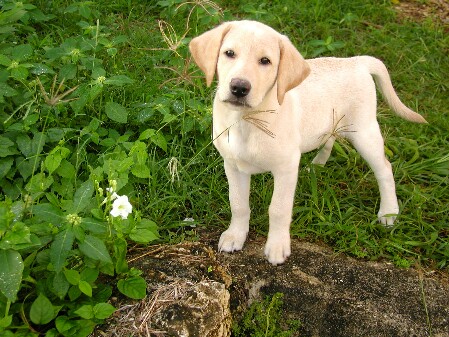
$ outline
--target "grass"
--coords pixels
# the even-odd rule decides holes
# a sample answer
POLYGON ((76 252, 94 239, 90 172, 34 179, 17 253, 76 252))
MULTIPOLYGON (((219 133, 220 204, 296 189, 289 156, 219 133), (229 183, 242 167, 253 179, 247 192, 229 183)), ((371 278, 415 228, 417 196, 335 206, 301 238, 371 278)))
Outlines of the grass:
MULTIPOLYGON (((114 28, 114 34, 126 34, 130 44, 118 53, 112 67, 136 80, 134 85, 110 94, 130 108, 145 103, 153 106, 154 117, 145 123, 162 130, 169 144, 165 153, 156 148, 151 150, 151 179, 148 186, 140 186, 139 205, 160 227, 172 239, 185 234, 183 218, 194 218, 197 225, 226 227, 230 214, 227 197, 227 185, 219 156, 210 143, 210 112, 213 90, 206 89, 194 66, 189 66, 184 82, 176 72, 183 68, 188 39, 212 27, 223 19, 257 19, 288 35, 305 56, 346 56, 369 54, 382 59, 390 70, 393 82, 402 100, 427 118, 429 125, 410 124, 395 117, 380 102, 379 117, 386 143, 387 154, 393 166, 401 210, 398 223, 392 231, 387 231, 377 224, 376 215, 379 199, 376 181, 368 166, 350 146, 342 144, 336 148, 325 168, 302 169, 299 178, 292 227, 293 236, 330 243, 336 250, 368 259, 389 258, 402 267, 420 263, 447 270, 449 254, 448 205, 449 193, 448 184, 449 162, 448 154, 447 83, 444 74, 449 72, 447 57, 449 39, 442 26, 430 21, 419 23, 399 19, 390 1, 334 1, 313 0, 300 2, 291 1, 249 2, 242 6, 236 1, 216 1, 223 11, 223 17, 210 15, 217 10, 207 1, 181 5, 182 1, 167 1, 149 6, 126 0, 98 4, 96 8, 102 11, 100 23, 114 28), (167 166, 171 158, 177 158, 179 176, 172 182, 167 166), (191 13, 189 29, 186 35, 186 13, 191 13), (167 22, 161 33, 158 18, 167 22), (178 43, 177 56, 170 45, 178 43), (318 48, 316 41, 321 41, 326 48, 318 48), (325 42, 331 38, 336 48, 325 42)), ((272 181, 269 174, 253 178, 251 229, 266 234, 268 221, 267 211, 271 195, 272 181)), ((308 167, 315 153, 303 155, 302 168, 308 167)), ((57 33, 64 37, 65 30, 57 33)))

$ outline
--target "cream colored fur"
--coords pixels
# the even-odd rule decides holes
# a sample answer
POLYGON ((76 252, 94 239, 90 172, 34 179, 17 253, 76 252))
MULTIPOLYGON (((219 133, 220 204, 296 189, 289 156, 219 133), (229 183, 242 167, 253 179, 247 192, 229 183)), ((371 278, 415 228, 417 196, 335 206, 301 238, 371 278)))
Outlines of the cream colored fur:
POLYGON ((348 58, 321 58, 305 60, 287 38, 264 24, 252 21, 235 21, 225 23, 193 39, 190 44, 190 49, 196 63, 205 74, 207 82, 210 86, 216 73, 218 77, 218 85, 213 108, 213 131, 214 143, 224 160, 224 165, 229 184, 229 193, 232 215, 230 226, 220 237, 219 251, 230 252, 242 249, 248 233, 250 212, 249 199, 251 174, 271 172, 274 178, 274 189, 269 211, 269 231, 264 253, 272 264, 282 264, 290 254, 290 227, 294 197, 301 154, 322 147, 312 163, 322 165, 326 163, 336 137, 344 137, 350 141, 372 168, 378 182, 381 200, 378 215, 379 221, 385 225, 392 225, 399 211, 391 166, 384 154, 384 144, 376 117, 376 82, 388 104, 397 115, 412 122, 425 123, 424 118, 406 107, 398 98, 392 86, 389 75, 383 63, 373 57, 363 56, 348 58))

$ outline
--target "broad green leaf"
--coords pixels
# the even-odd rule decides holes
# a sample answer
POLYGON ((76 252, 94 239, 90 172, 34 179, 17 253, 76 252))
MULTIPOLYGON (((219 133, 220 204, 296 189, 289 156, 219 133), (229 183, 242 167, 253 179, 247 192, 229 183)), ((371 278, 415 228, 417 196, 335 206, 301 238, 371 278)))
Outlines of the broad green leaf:
POLYGON ((11 56, 14 60, 19 61, 25 60, 29 58, 32 55, 33 51, 33 47, 32 49, 31 45, 25 44, 23 45, 19 45, 13 48, 11 54, 11 56))
POLYGON ((151 138, 156 134, 156 130, 152 129, 145 129, 140 135, 138 139, 141 140, 145 140, 151 138))
POLYGON ((9 315, 0 319, 0 330, 6 328, 11 325, 12 321, 13 315, 9 315))
POLYGON ((132 167, 131 172, 133 175, 139 178, 147 179, 151 177, 151 173, 149 168, 147 165, 143 164, 137 164, 132 167))
POLYGON ((41 325, 49 323, 53 319, 55 315, 55 311, 52 304, 48 298, 41 293, 32 304, 30 310, 30 318, 33 323, 41 325))
POLYGON ((90 284, 88 282, 81 280, 78 285, 79 288, 81 292, 90 297, 92 297, 92 288, 90 284))
POLYGON ((79 284, 80 280, 80 275, 78 271, 71 269, 67 269, 63 271, 63 272, 67 280, 71 285, 75 285, 76 286, 79 284))
POLYGON ((93 311, 95 318, 100 319, 105 319, 111 316, 116 310, 116 308, 110 304, 108 303, 98 303, 93 307, 93 311))
POLYGON ((119 123, 127 123, 128 113, 127 109, 126 108, 119 104, 114 102, 107 102, 105 107, 105 111, 108 117, 112 120, 119 123))
POLYGON ((94 219, 95 218, 83 218, 82 221, 81 226, 85 229, 83 230, 89 231, 95 234, 102 234, 107 233, 108 229, 108 225, 106 222, 94 219))
POLYGON ((85 281, 89 283, 94 283, 97 279, 99 275, 99 270, 95 268, 86 268, 81 271, 80 276, 81 280, 85 281))
POLYGON ((6 158, 0 158, 0 179, 1 179, 7 175, 11 169, 14 162, 14 160, 12 157, 8 157, 6 158))
POLYGON ((75 237, 71 229, 65 229, 56 235, 54 240, 51 245, 50 250, 50 255, 51 261, 56 272, 59 273, 65 265, 67 257, 68 257, 71 251, 72 247, 75 237))
POLYGON ((146 281, 142 277, 138 276, 134 276, 126 279, 121 279, 118 281, 117 286, 120 292, 130 298, 135 299, 143 299, 146 295, 146 281))
POLYGON ((65 79, 67 80, 75 78, 77 71, 77 66, 74 64, 70 63, 63 66, 62 66, 59 72, 59 78, 65 79))
POLYGON ((7 156, 16 154, 18 152, 15 147, 15 143, 8 138, 3 136, 0 136, 0 157, 5 157, 7 156))
POLYGON ((94 184, 89 180, 88 180, 82 184, 77 190, 75 193, 73 203, 73 209, 72 213, 78 213, 85 210, 91 203, 92 196, 94 191, 94 184))
POLYGON ((27 157, 28 157, 34 154, 32 150, 31 139, 27 134, 21 134, 17 136, 16 141, 17 144, 19 149, 24 156, 27 157))
POLYGON ((12 77, 17 80, 22 81, 22 80, 26 80, 29 74, 29 72, 27 68, 22 66, 18 66, 20 67, 14 68, 11 71, 11 77, 12 77))
POLYGON ((60 272, 61 273, 56 273, 53 279, 53 284, 52 282, 53 288, 53 292, 61 299, 63 299, 66 295, 70 286, 68 282, 64 273, 60 272))
POLYGON ((127 243, 125 239, 121 238, 117 238, 114 242, 114 249, 115 269, 118 274, 127 272, 128 270, 128 264, 126 259, 127 249, 127 243))
POLYGON ((134 81, 132 79, 125 75, 117 75, 106 79, 104 82, 106 84, 118 86, 122 86, 128 84, 132 84, 134 81))
POLYGON ((56 169, 56 173, 63 178, 72 179, 75 177, 76 173, 76 171, 74 165, 65 159, 63 159, 60 164, 58 168, 56 169))
POLYGON ((86 319, 90 319, 94 318, 94 313, 93 306, 91 305, 84 305, 75 311, 75 315, 76 314, 82 318, 86 319))
POLYGON ((65 337, 86 337, 93 332, 96 325, 96 323, 91 320, 80 319, 78 320, 71 320, 66 316, 58 316, 55 321, 57 330, 65 337))
POLYGON ((7 97, 11 97, 17 95, 17 91, 11 87, 7 84, 3 82, 0 82, 0 96, 7 97))
POLYGON ((28 192, 32 194, 46 191, 49 187, 53 184, 54 180, 52 176, 46 176, 45 173, 41 172, 33 176, 25 187, 25 188, 28 192))
POLYGON ((22 279, 22 275, 24 267, 22 259, 20 253, 14 250, 0 250, 0 292, 9 300, 13 302, 16 300, 16 295, 19 290, 22 279))
POLYGON ((148 243, 152 241, 156 240, 159 238, 158 233, 158 229, 157 225, 153 222, 149 220, 145 219, 144 219, 136 225, 128 236, 134 241, 140 243, 148 243))
POLYGON ((0 249, 6 249, 13 248, 18 249, 18 245, 26 244, 31 242, 30 237, 30 231, 29 227, 22 222, 16 221, 6 232, 0 240, 0 249))
POLYGON ((48 203, 41 203, 33 206, 32 211, 35 221, 39 221, 51 223, 55 225, 60 225, 65 219, 61 210, 57 207, 52 204, 48 203))
POLYGON ((84 241, 78 245, 81 252, 90 258, 104 262, 108 263, 112 263, 112 260, 108 251, 103 241, 96 237, 91 235, 87 235, 84 241))
POLYGON ((45 159, 45 165, 51 175, 60 165, 62 160, 66 158, 70 153, 70 150, 64 147, 58 146, 56 146, 47 156, 45 159))
POLYGON ((164 136, 161 132, 157 132, 152 138, 151 136, 151 141, 156 145, 166 152, 167 150, 167 142, 164 136))

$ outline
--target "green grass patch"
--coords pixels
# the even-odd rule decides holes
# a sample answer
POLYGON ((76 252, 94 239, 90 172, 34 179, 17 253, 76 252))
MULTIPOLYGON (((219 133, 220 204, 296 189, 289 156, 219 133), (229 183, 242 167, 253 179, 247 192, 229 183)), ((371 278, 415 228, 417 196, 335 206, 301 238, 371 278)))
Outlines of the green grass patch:
MULTIPOLYGON (((0 5, 0 335, 11 336, 86 336, 115 310, 106 304, 114 290, 132 298, 145 297, 145 285, 139 271, 128 267, 126 257, 128 245, 179 241, 197 236, 195 229, 199 226, 226 227, 230 218, 226 181, 221 159, 211 144, 211 110, 214 88, 206 88, 199 69, 189 60, 188 45, 190 39, 225 20, 249 18, 267 23, 288 36, 306 57, 370 54, 385 61, 399 95, 406 104, 425 116, 430 125, 414 125, 393 117, 381 102, 378 117, 386 140, 386 152, 393 166, 402 213, 391 232, 377 224, 378 190, 373 174, 357 153, 345 143, 338 144, 325 168, 310 167, 314 153, 303 155, 291 234, 311 240, 328 242, 337 250, 365 259, 386 258, 403 267, 420 264, 447 272, 449 267, 448 190, 448 84, 445 76, 449 71, 447 59, 449 39, 443 27, 429 20, 422 23, 399 20, 390 1, 333 1, 327 0, 255 2, 166 0, 146 2, 121 0, 88 2, 2 0, 0 5), (117 282, 103 285, 106 275, 117 282)), ((266 234, 268 225, 267 211, 273 186, 271 175, 256 176, 253 181, 251 229, 266 234)))

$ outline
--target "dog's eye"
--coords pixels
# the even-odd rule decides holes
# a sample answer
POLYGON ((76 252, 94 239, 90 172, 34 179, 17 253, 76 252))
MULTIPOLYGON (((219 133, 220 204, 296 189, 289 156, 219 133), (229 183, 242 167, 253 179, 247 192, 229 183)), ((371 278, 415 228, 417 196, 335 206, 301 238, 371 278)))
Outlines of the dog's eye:
POLYGON ((259 61, 259 63, 263 65, 267 65, 271 64, 271 63, 270 59, 266 57, 262 57, 259 61))
POLYGON ((235 56, 235 52, 232 50, 227 50, 226 52, 225 50, 225 55, 230 58, 234 58, 235 56))

